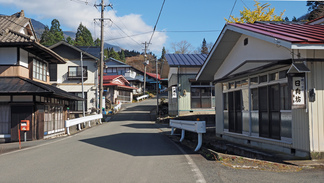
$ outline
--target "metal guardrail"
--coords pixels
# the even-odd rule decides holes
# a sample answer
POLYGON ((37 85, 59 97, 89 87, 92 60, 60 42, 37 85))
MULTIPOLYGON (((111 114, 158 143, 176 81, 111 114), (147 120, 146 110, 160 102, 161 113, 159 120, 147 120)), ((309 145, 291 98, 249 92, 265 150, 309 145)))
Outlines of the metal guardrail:
POLYGON ((135 98, 138 100, 136 101, 142 100, 149 97, 149 95, 143 95, 142 96, 135 98))
POLYGON ((121 108, 122 103, 119 103, 118 105, 113 108, 114 112, 114 113, 118 112, 121 108))
POLYGON ((91 127, 90 122, 90 121, 100 119, 100 123, 102 123, 101 120, 103 117, 103 115, 101 114, 96 114, 98 115, 94 115, 82 117, 69 120, 66 120, 65 123, 65 127, 67 131, 67 134, 70 135, 69 127, 73 126, 74 125, 78 125, 82 123, 89 122, 89 127, 91 127))
POLYGON ((202 133, 206 133, 206 122, 204 121, 193 121, 175 120, 170 120, 170 124, 169 122, 170 127, 172 127, 171 134, 172 136, 174 133, 174 128, 182 129, 180 142, 182 142, 184 140, 185 134, 185 130, 193 132, 198 133, 198 143, 196 147, 195 151, 197 151, 201 148, 202 142, 202 133))

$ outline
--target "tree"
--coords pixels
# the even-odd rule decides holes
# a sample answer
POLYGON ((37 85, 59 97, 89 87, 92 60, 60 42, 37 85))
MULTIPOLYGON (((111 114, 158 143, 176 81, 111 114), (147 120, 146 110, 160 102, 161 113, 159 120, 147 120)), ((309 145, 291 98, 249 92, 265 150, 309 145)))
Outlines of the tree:
POLYGON ((63 41, 64 39, 64 37, 62 29, 60 28, 60 24, 58 20, 57 19, 53 19, 51 23, 51 27, 45 26, 45 29, 41 36, 41 40, 40 43, 46 46, 49 46, 54 44, 60 41, 63 41))
POLYGON ((192 52, 193 48, 193 47, 190 43, 185 40, 184 40, 182 41, 181 41, 177 43, 171 43, 172 46, 171 46, 175 54, 188 54, 192 52))
POLYGON ((125 53, 124 50, 120 50, 122 51, 118 52, 119 54, 120 60, 124 62, 126 61, 125 53))
POLYGON ((66 42, 70 44, 70 45, 74 45, 74 41, 69 35, 66 39, 66 42))
POLYGON ((201 50, 201 54, 208 54, 209 52, 208 47, 207 49, 207 44, 205 39, 204 37, 202 44, 201 50))
POLYGON ((86 27, 82 25, 82 24, 81 22, 77 30, 75 41, 75 45, 78 46, 93 46, 94 44, 94 43, 91 33, 86 27))
POLYGON ((104 50, 104 54, 106 57, 107 58, 113 58, 117 60, 120 60, 119 54, 115 51, 114 52, 114 48, 108 48, 104 50))
POLYGON ((296 17, 295 16, 292 18, 292 22, 297 22, 298 21, 296 17))
POLYGON ((98 37, 94 42, 94 46, 96 47, 100 47, 101 45, 101 41, 98 37))
POLYGON ((281 15, 276 15, 274 14, 275 8, 269 8, 270 4, 266 3, 261 5, 262 4, 255 0, 255 6, 254 4, 255 9, 253 10, 247 9, 245 6, 243 11, 240 11, 240 17, 235 17, 231 15, 229 20, 225 18, 226 22, 231 23, 253 23, 256 21, 283 21, 283 17, 284 11, 279 14, 281 15))
POLYGON ((54 44, 60 41, 63 41, 64 39, 64 34, 61 28, 60 29, 60 24, 58 20, 57 19, 53 19, 51 23, 50 33, 51 31, 51 33, 54 37, 54 42, 55 42, 54 44))
POLYGON ((308 8, 309 14, 307 19, 310 21, 320 17, 324 16, 324 1, 307 1, 307 2, 306 6, 310 7, 308 8))
POLYGON ((164 46, 162 49, 162 51, 160 60, 165 60, 165 58, 166 50, 164 46))
POLYGON ((40 43, 43 45, 48 46, 55 44, 54 40, 54 36, 50 31, 48 26, 45 26, 45 29, 42 34, 41 37, 40 43))

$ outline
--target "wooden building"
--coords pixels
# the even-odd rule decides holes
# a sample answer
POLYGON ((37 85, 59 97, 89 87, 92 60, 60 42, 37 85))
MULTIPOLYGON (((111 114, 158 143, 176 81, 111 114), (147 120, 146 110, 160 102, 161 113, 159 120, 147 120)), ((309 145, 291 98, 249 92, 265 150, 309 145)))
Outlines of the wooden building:
MULTIPOLYGON (((32 24, 29 18, 24 17, 24 12, 22 11, 10 16, 0 16, 0 142, 18 141, 18 124, 23 120, 30 120, 30 129, 27 133, 27 140, 42 139, 58 134, 65 133, 64 122, 68 117, 67 105, 70 100, 83 100, 53 86, 49 85, 49 74, 48 65, 51 63, 64 64, 65 60, 54 52, 38 43, 36 37, 32 24)), ((23 132, 21 134, 23 138, 23 132)))

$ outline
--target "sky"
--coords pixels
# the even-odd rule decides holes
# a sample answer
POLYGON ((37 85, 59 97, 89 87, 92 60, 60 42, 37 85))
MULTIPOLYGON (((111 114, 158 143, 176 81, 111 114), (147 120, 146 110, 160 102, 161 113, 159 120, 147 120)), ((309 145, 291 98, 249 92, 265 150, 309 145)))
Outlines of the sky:
MULTIPOLYGON (((159 56, 164 46, 168 53, 173 53, 172 44, 184 41, 189 42, 196 51, 200 47, 204 38, 207 43, 214 43, 218 37, 226 22, 223 18, 228 18, 231 13, 236 17, 240 15, 240 11, 246 7, 253 10, 255 2, 251 0, 165 0, 165 2, 158 23, 157 20, 164 0, 104 0, 104 4, 112 4, 112 8, 107 6, 103 17, 111 19, 105 21, 104 32, 104 38, 105 42, 118 46, 125 49, 143 52, 144 48, 144 42, 149 42, 152 36, 151 44, 147 46, 149 51, 159 56), (156 23, 156 30, 153 35, 153 30, 156 23)), ((35 19, 50 27, 52 19, 58 19, 63 31, 76 31, 80 23, 86 26, 91 32, 94 38, 100 38, 100 22, 93 19, 100 18, 100 7, 96 8, 94 4, 100 4, 101 0, 4 0, 0 0, 0 14, 11 15, 24 9, 26 17, 35 19)), ((308 8, 305 0, 294 0, 279 1, 269 0, 267 1, 259 0, 260 4, 269 3, 271 8, 275 7, 275 15, 285 10, 284 17, 291 19, 295 16, 297 18, 307 13, 308 8)))

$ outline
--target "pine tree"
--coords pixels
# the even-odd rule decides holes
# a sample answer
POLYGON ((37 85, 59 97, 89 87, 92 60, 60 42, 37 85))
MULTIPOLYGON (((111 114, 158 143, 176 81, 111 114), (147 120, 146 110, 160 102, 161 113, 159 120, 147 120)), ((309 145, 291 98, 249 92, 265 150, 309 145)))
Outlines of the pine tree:
POLYGON ((66 42, 70 44, 70 45, 74 45, 74 41, 69 35, 66 39, 66 42))
POLYGON ((94 42, 94 46, 99 47, 101 46, 101 41, 98 37, 94 42))
POLYGON ((124 62, 126 61, 125 53, 124 50, 120 50, 122 51, 118 52, 119 54, 120 60, 124 62))
POLYGON ((202 43, 201 54, 208 54, 208 50, 207 45, 205 38, 204 38, 202 43))
POLYGON ((307 1, 307 2, 306 6, 310 7, 308 8, 309 14, 307 19, 310 21, 320 17, 324 16, 324 1, 307 1))
POLYGON ((60 41, 63 41, 64 39, 64 34, 61 28, 60 29, 60 24, 58 20, 57 19, 53 19, 51 23, 50 33, 54 36, 54 44, 60 41))
POLYGON ((112 47, 109 51, 108 58, 113 58, 117 60, 120 60, 119 54, 117 52, 116 53, 112 47))
POLYGON ((166 50, 164 46, 162 49, 162 51, 160 60, 165 60, 165 58, 166 50))
POLYGON ((45 29, 41 36, 41 38, 40 42, 42 45, 49 46, 55 44, 54 40, 54 36, 50 31, 48 26, 45 26, 45 29))
POLYGON ((93 46, 94 44, 94 43, 91 33, 86 27, 82 25, 82 24, 81 22, 77 30, 75 41, 75 45, 78 46, 93 46))

